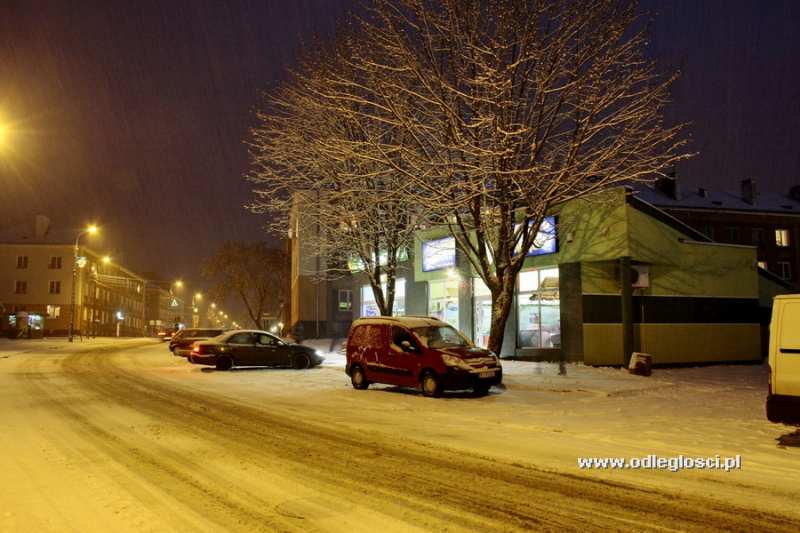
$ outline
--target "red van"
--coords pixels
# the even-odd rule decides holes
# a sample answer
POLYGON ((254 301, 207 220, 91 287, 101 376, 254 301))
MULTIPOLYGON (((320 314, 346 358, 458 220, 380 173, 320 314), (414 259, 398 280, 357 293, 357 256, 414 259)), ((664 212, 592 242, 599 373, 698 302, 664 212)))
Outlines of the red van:
POLYGON ((367 388, 370 383, 381 383, 420 388, 426 396, 437 396, 444 390, 472 389, 479 395, 486 394, 491 386, 499 385, 502 381, 502 368, 498 357, 487 350, 476 347, 452 326, 435 318, 405 316, 401 317, 379 317, 358 319, 353 322, 346 345, 346 370, 354 388, 362 390, 367 388))

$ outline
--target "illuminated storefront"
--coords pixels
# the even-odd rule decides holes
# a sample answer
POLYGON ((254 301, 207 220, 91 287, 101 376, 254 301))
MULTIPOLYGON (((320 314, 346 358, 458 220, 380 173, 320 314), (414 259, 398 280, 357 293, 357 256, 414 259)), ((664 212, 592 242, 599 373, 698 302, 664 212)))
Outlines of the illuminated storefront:
POLYGON ((452 325, 457 328, 459 327, 459 292, 460 280, 452 275, 444 279, 429 282, 428 307, 428 314, 452 325))
MULTIPOLYGON (((361 303, 360 312, 360 317, 373 317, 381 315, 379 308, 375 299, 374 293, 371 285, 367 284, 361 286, 360 299, 361 303)), ((399 277, 395 282, 395 297, 393 305, 393 315, 398 316, 405 315, 405 279, 399 277)), ((382 283, 382 290, 386 295, 386 282, 382 283)))

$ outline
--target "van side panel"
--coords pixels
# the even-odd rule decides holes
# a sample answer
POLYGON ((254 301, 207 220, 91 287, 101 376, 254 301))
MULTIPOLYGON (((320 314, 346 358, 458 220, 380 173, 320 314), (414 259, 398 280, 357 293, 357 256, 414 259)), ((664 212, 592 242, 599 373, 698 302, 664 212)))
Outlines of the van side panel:
POLYGON ((778 344, 771 347, 774 360, 770 362, 773 366, 773 394, 795 396, 800 397, 800 299, 781 302, 777 318, 779 325, 774 335, 778 344))

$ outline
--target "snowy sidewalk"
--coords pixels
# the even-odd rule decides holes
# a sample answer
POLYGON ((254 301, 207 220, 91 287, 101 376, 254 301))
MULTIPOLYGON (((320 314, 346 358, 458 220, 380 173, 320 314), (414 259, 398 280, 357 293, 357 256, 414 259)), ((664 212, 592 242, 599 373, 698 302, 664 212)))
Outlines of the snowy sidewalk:
MULTIPOLYGON (((566 375, 559 375, 559 363, 534 362, 503 360, 504 382, 507 388, 530 391, 569 392, 580 392, 604 395, 620 395, 631 394, 639 391, 673 386, 675 374, 665 374, 660 377, 660 371, 656 370, 651 378, 631 375, 624 369, 605 367, 592 367, 577 363, 566 364, 566 375)), ((342 346, 345 339, 326 339, 306 339, 302 344, 318 350, 325 359, 322 366, 344 369, 346 361, 342 346)))

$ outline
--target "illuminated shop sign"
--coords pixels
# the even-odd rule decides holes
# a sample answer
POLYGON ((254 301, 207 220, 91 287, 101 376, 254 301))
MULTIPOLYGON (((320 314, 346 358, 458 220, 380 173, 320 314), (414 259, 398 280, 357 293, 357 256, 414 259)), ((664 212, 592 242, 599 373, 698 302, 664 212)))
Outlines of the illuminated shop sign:
POLYGON ((445 268, 454 267, 456 263, 455 248, 455 241, 453 237, 447 237, 445 238, 429 241, 422 243, 422 270, 426 272, 445 268))
POLYGON ((529 256, 544 255, 555 253, 558 251, 557 226, 557 221, 555 216, 545 216, 542 220, 539 230, 527 255, 529 256))

